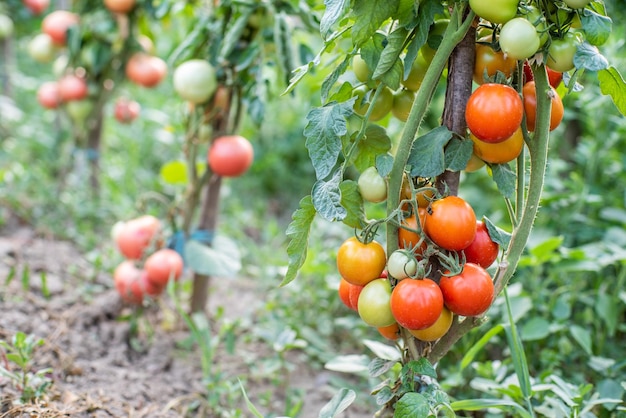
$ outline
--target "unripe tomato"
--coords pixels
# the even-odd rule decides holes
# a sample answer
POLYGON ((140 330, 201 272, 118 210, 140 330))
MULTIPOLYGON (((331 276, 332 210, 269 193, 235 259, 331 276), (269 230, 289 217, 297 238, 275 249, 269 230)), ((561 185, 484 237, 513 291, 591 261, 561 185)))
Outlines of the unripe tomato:
POLYGON ((13 34, 14 28, 13 20, 8 16, 4 14, 0 14, 0 40, 10 37, 13 34))
POLYGON ((178 281, 183 272, 184 263, 182 258, 178 252, 168 248, 163 248, 150 255, 145 261, 144 268, 146 270, 149 282, 158 287, 165 287, 170 279, 178 281))
POLYGON ((485 166, 485 161, 479 158, 476 154, 472 153, 472 154, 464 170, 467 172, 475 172, 485 166))
POLYGON ((357 183, 359 191, 364 200, 375 203, 384 201, 387 197, 387 184, 385 179, 379 174, 377 168, 372 166, 364 170, 359 177, 357 183))
POLYGON ((404 122, 407 120, 415 98, 415 94, 413 91, 406 89, 402 89, 393 93, 393 97, 392 114, 398 119, 404 122))
POLYGON ((72 120, 76 123, 83 123, 88 117, 91 113, 94 107, 94 103, 88 99, 83 99, 81 100, 74 100, 66 102, 65 108, 68 114, 72 120))
POLYGON ((32 58, 36 61, 42 63, 47 63, 51 61, 55 56, 56 51, 52 39, 49 35, 44 33, 40 33, 35 36, 29 43, 27 49, 30 56, 32 58))
POLYGON ((475 53, 475 63, 473 77, 474 82, 480 85, 484 83, 485 73, 486 72, 487 77, 494 77, 498 71, 503 73, 505 77, 510 78, 517 66, 517 61, 510 57, 505 57, 503 51, 495 51, 490 45, 477 43, 475 53))
POLYGON ((550 36, 548 28, 548 24, 545 17, 541 11, 537 7, 533 5, 526 5, 522 12, 524 13, 524 17, 534 26, 536 31, 539 35, 540 39, 540 46, 543 46, 550 38, 550 36))
POLYGON ((50 81, 42 84, 39 88, 37 92, 37 99, 41 106, 47 109, 54 109, 58 108, 62 101, 59 92, 58 82, 54 81, 50 81))
POLYGON ((444 33, 450 21, 449 19, 438 19, 430 26, 427 41, 427 43, 422 46, 420 50, 420 54, 424 57, 429 66, 433 59, 437 49, 443 38, 444 33))
POLYGON ((55 45, 62 46, 66 46, 66 35, 69 28, 79 23, 79 17, 77 14, 64 10, 56 10, 47 15, 42 21, 42 32, 48 34, 55 45))
POLYGON ((419 53, 416 59, 412 64, 410 71, 406 79, 401 81, 401 84, 407 89, 411 91, 417 91, 421 85, 423 81, 424 77, 429 66, 429 63, 423 55, 424 54, 419 53))
POLYGON ((476 234, 474 239, 471 244, 462 251, 464 254, 466 259, 466 263, 472 263, 477 264, 485 269, 492 265, 497 258, 499 250, 499 245, 492 240, 490 236, 485 223, 481 221, 477 221, 476 226, 476 234))
POLYGON ((130 123, 138 117, 141 110, 141 107, 139 103, 133 100, 129 100, 124 98, 119 98, 116 102, 114 106, 114 116, 117 121, 121 123, 126 124, 130 123))
POLYGON ((398 324, 410 330, 414 330, 425 329, 433 325, 441 315, 443 308, 443 297, 438 285, 430 279, 426 278, 422 279, 405 279, 398 282, 391 293, 390 304, 392 314, 398 324))
POLYGON ((156 239, 161 227, 160 221, 156 218, 150 215, 145 215, 129 221, 125 223, 123 228, 118 232, 116 243, 121 253, 127 258, 133 260, 138 260, 143 256, 144 252, 156 239))
POLYGON ((585 7, 589 4, 591 0, 564 0, 565 4, 569 7, 573 9, 581 9, 585 7))
POLYGON ((104 0, 104 4, 106 8, 112 12, 117 13, 125 14, 131 11, 135 6, 137 0, 104 0))
MULTIPOLYGON (((526 122, 528 131, 533 132, 535 128, 536 120, 536 110, 537 102, 535 81, 531 81, 524 84, 523 91, 524 103, 524 107, 526 115, 526 122)), ((561 123, 564 113, 564 107, 561 98, 553 87, 550 87, 550 91, 546 93, 550 96, 552 105, 551 104, 550 123, 550 131, 556 129, 561 123)))
POLYGON ((388 279, 375 279, 365 285, 359 295, 357 309, 360 317, 368 325, 376 327, 384 327, 389 326, 396 322, 390 308, 391 287, 388 279))
POLYGON ((480 86, 471 94, 466 106, 465 116, 468 128, 476 137, 486 142, 500 142, 510 137, 519 127, 523 118, 523 103, 517 91, 510 86, 493 83, 488 83, 480 86))
POLYGON ((214 68, 208 61, 200 59, 193 59, 183 63, 176 68, 173 75, 173 80, 174 88, 181 98, 195 104, 205 103, 215 92, 217 86, 216 73, 214 68))
MULTIPOLYGON (((377 121, 385 117, 391 110, 393 106, 393 91, 389 88, 385 86, 373 106, 374 107, 370 115, 370 121, 377 121)), ((364 85, 354 91, 357 98, 353 108, 358 115, 363 116, 366 114, 370 106, 370 100, 374 97, 375 91, 368 92, 364 85)))
POLYGON ((434 201, 428 209, 425 217, 424 230, 433 242, 444 249, 458 251, 463 249, 470 245, 475 236, 476 230, 476 217, 473 209, 465 200, 457 196, 448 196, 441 199, 434 201))
POLYGON ((380 334, 385 338, 389 340, 394 341, 398 340, 400 336, 400 329, 396 321, 394 323, 388 326, 382 327, 378 327, 377 329, 380 334))
POLYGON ((408 330, 413 336, 422 341, 431 342, 437 340, 446 334, 450 328, 452 324, 453 319, 453 315, 451 311, 444 306, 441 313, 439 317, 435 323, 429 327, 421 330, 408 330))
POLYGON ((362 243, 356 237, 352 237, 344 241, 338 250, 337 257, 337 265, 339 273, 344 279, 353 284, 361 286, 365 285, 375 279, 379 278, 386 265, 386 257, 384 248, 376 241, 372 241, 368 243, 362 243))
POLYGON ((526 19, 522 17, 517 17, 504 24, 500 32, 499 40, 500 46, 506 56, 518 60, 526 59, 534 55, 540 47, 541 40, 534 25, 526 19))
POLYGON ((88 87, 87 83, 85 79, 72 74, 68 74, 60 79, 58 83, 59 89, 59 93, 63 101, 67 101, 80 100, 84 99, 88 93, 88 87))
POLYGON ((577 35, 571 32, 567 32, 563 38, 559 39, 553 39, 548 50, 548 57, 546 65, 556 71, 565 72, 572 70, 574 67, 574 57, 577 51, 578 46, 581 42, 577 35))
POLYGON ((415 276, 417 272, 417 261, 414 254, 401 249, 393 252, 389 257, 387 264, 387 270, 389 275, 397 280, 401 280, 406 278, 415 276))
POLYGON ((367 65, 366 61, 359 55, 355 55, 352 60, 353 71, 356 77, 360 82, 365 83, 371 78, 372 72, 367 65))
POLYGON ((226 177, 236 177, 240 176, 246 172, 252 164, 254 156, 253 147, 247 139, 238 135, 227 135, 215 139, 211 145, 208 152, 208 163, 212 171, 216 174, 226 177))
POLYGON ((519 0, 470 0, 469 4, 471 8, 475 13, 475 14, 484 19, 493 23, 502 24, 507 22, 516 16, 519 0))
POLYGON ((137 52, 131 56, 126 64, 125 71, 127 78, 133 82, 144 87, 153 87, 159 84, 165 77, 167 73, 167 65, 161 58, 141 52, 137 52))
POLYGON ((474 145, 473 151, 475 155, 481 159, 482 161, 494 164, 500 164, 507 163, 517 158, 523 149, 524 141, 522 130, 520 126, 512 136, 501 142, 495 143, 489 143, 478 139, 472 134, 469 135, 474 145))
POLYGON ((442 276, 439 284, 445 304, 454 314, 465 316, 477 316, 487 311, 493 301, 494 295, 494 286, 491 278, 485 269, 476 264, 470 263, 466 263, 462 271, 459 275, 451 276, 442 276))

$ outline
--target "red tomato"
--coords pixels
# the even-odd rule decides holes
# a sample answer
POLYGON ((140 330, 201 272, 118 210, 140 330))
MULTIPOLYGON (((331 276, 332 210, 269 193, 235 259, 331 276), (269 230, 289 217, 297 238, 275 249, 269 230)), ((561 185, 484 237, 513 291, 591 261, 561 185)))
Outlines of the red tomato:
POLYGON ((348 282, 343 278, 340 278, 338 289, 338 294, 340 299, 344 304, 347 307, 351 309, 355 309, 354 308, 350 300, 350 291, 352 284, 348 282))
MULTIPOLYGON (((405 227, 414 230, 418 230, 424 226, 426 212, 426 208, 419 207, 418 211, 419 219, 419 226, 415 214, 414 214, 403 220, 402 225, 398 230, 398 244, 401 249, 410 249, 415 247, 421 238, 419 234, 404 228, 405 227)), ((415 250, 416 253, 422 253, 428 244, 424 241, 423 241, 420 247, 415 250)))
POLYGON ((434 201, 428 209, 425 218, 424 228, 425 232, 435 244, 445 249, 459 251, 469 246, 474 239, 476 231, 476 217, 473 209, 465 200, 457 196, 448 196, 441 199, 434 201))
POLYGON ((131 11, 135 6, 137 0, 104 0, 104 4, 106 8, 110 10, 111 12, 125 14, 131 11))
POLYGON ((487 311, 493 301, 494 295, 494 286, 491 278, 485 269, 476 264, 470 263, 466 263, 461 274, 454 276, 442 276, 439 284, 445 304, 454 314, 465 316, 477 316, 487 311))
POLYGON ((137 84, 149 88, 158 85, 165 77, 167 73, 167 65, 161 58, 142 52, 137 52, 131 56, 126 64, 125 72, 128 79, 137 84))
POLYGON ((380 334, 385 338, 389 340, 394 341, 398 340, 400 336, 400 329, 396 321, 394 323, 388 326, 382 327, 378 327, 377 329, 380 334))
POLYGON ((124 261, 115 269, 113 274, 115 287, 121 297, 125 302, 133 304, 141 304, 143 300, 143 292, 140 280, 141 274, 141 270, 137 268, 133 262, 129 260, 124 261))
POLYGON ((495 83, 488 83, 480 86, 473 92, 468 101, 465 114, 467 125, 471 132, 478 138, 486 142, 494 143, 503 141, 511 136, 519 127, 523 117, 523 105, 520 97, 516 90, 509 86, 495 83))
POLYGON ((510 77, 517 66, 517 61, 514 59, 509 57, 505 57, 503 51, 495 51, 490 45, 479 43, 477 43, 475 53, 475 63, 473 77, 474 82, 480 85, 484 83, 485 71, 488 77, 494 77, 498 71, 503 73, 506 78, 510 77))
POLYGON ((50 1, 48 0, 23 0, 23 4, 35 15, 39 15, 40 14, 48 8, 49 6, 50 1))
POLYGON ((48 34, 51 38, 54 44, 60 46, 66 46, 66 35, 69 28, 79 23, 79 17, 77 14, 64 10, 56 10, 47 15, 42 21, 42 32, 48 34))
POLYGON ((156 286, 165 287, 170 279, 178 280, 181 276, 183 272, 184 263, 180 254, 174 250, 167 248, 163 248, 150 255, 145 261, 144 268, 147 272, 149 281, 156 286))
MULTIPOLYGON (((562 81, 563 74, 548 67, 544 67, 546 68, 549 84, 556 89, 562 81)), ((524 82, 534 81, 534 76, 532 70, 528 61, 525 61, 523 66, 524 74, 524 82)))
POLYGON ((164 285, 162 286, 154 283, 149 280, 148 272, 145 269, 140 272, 139 282, 144 294, 153 297, 159 296, 164 290, 166 286, 164 285))
POLYGON ((499 245, 492 240, 489 234, 485 223, 481 221, 476 221, 476 234, 474 239, 470 245, 463 250, 462 250, 465 255, 467 263, 472 263, 477 264, 484 268, 488 268, 497 258, 499 250, 499 245))
POLYGON ((366 244, 361 242, 355 237, 351 237, 344 241, 338 250, 337 257, 337 265, 340 275, 349 282, 356 285, 363 286, 375 279, 379 278, 385 267, 386 263, 386 257, 384 248, 376 241, 372 241, 366 244))
POLYGON ((60 96, 58 83, 53 81, 49 81, 42 84, 39 88, 37 92, 37 99, 40 104, 45 108, 50 109, 54 109, 58 108, 62 101, 60 96))
MULTIPOLYGON (((531 81, 524 84, 523 91, 524 103, 524 107, 526 115, 526 123, 528 131, 533 132, 535 128, 536 120, 536 109, 537 103, 535 81, 531 81)), ((561 123, 564 113, 564 107, 561 98, 553 87, 550 87, 550 92, 546 94, 550 95, 552 103, 550 117, 550 131, 556 129, 561 123)))
POLYGON ((150 215, 146 215, 126 222, 117 234, 116 241, 118 247, 120 251, 126 258, 135 260, 139 259, 143 256, 144 252, 156 239, 160 229, 161 225, 160 221, 156 218, 150 215))
POLYGON ((70 74, 61 78, 58 83, 59 91, 60 96, 63 101, 76 101, 84 99, 88 93, 88 86, 86 80, 83 78, 70 74))
POLYGON ((425 329, 433 325, 441 315, 443 307, 443 298, 442 293, 438 285, 430 279, 426 278, 422 279, 405 279, 400 281, 394 288, 391 294, 390 304, 392 313, 398 324, 410 330, 414 330, 425 329))
POLYGON ((251 143, 244 137, 237 135, 226 135, 218 138, 214 140, 208 152, 208 162, 211 169, 215 174, 227 177, 237 177, 245 173, 249 168, 253 162, 254 152, 251 143))
POLYGON ((129 100, 124 98, 121 98, 116 101, 114 108, 114 116, 117 121, 121 123, 126 124, 130 123, 136 119, 141 111, 141 107, 139 103, 133 100, 129 100))

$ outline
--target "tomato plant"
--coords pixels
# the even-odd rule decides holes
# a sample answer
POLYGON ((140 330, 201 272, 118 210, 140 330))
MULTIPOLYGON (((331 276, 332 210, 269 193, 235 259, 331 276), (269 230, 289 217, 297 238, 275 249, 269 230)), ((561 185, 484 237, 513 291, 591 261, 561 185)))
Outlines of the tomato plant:
MULTIPOLYGON (((524 106, 526 117, 527 130, 531 132, 535 130, 537 99, 535 81, 531 81, 524 84, 523 90, 524 106)), ((546 94, 550 97, 551 102, 550 123, 549 128, 551 131, 557 128, 560 124, 564 114, 564 107, 561 99, 556 90, 551 86, 546 94)))
POLYGON ((243 175, 249 168, 252 164, 254 156, 253 147, 247 139, 238 135, 227 135, 215 139, 211 145, 208 152, 208 163, 212 171, 220 176, 233 177, 237 177, 243 175))
POLYGON ((377 328, 389 326, 395 323, 394 315, 392 314, 390 306, 391 286, 388 279, 379 278, 371 281, 363 287, 358 298, 357 309, 359 315, 364 322, 369 325, 377 328))
POLYGON ((476 229, 476 217, 473 209, 465 200, 457 196, 448 196, 441 199, 434 201, 427 210, 424 221, 424 230, 428 237, 440 247, 450 250, 461 250, 469 246, 475 237, 476 229))
POLYGON ((495 83, 488 83, 480 86, 471 94, 465 109, 465 116, 468 128, 476 137, 486 142, 500 142, 511 136, 519 127, 523 118, 523 103, 517 92, 509 86, 495 83))
POLYGON ((443 298, 442 293, 438 285, 430 279, 425 278, 423 279, 405 279, 400 281, 393 289, 391 293, 390 304, 392 314, 398 324, 410 330, 422 330, 434 325, 441 314, 443 309, 443 298))
POLYGON ((475 238, 469 246, 462 250, 467 263, 471 263, 476 264, 486 269, 486 268, 490 267, 497 258, 500 248, 498 244, 491 239, 486 224, 481 221, 477 221, 475 238))
POLYGON ((439 284, 445 304, 454 314, 465 316, 475 316, 483 314, 490 306, 493 300, 494 294, 494 286, 491 278, 485 269, 476 264, 470 263, 466 263, 461 274, 450 276, 443 276, 439 284))
POLYGON ((355 237, 351 237, 344 241, 337 251, 337 265, 339 273, 344 279, 353 284, 362 286, 375 279, 379 278, 386 265, 386 257, 384 248, 377 241, 373 241, 366 243, 361 242, 355 237))

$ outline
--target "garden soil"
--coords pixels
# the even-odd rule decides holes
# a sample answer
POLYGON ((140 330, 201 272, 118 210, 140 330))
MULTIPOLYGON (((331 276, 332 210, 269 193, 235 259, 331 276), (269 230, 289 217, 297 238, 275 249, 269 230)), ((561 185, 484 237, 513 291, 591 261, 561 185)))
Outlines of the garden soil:
MULTIPOLYGON (((0 230, 0 340, 9 341, 19 331, 43 339, 43 345, 36 347, 33 354, 31 370, 52 369, 48 376, 54 383, 38 403, 23 405, 16 402, 20 394, 10 380, 0 376, 0 418, 9 417, 220 417, 207 409, 207 389, 204 385, 200 354, 197 346, 181 348, 190 334, 166 296, 146 309, 134 328, 129 318, 133 310, 121 303, 112 286, 112 278, 104 272, 99 272, 69 243, 40 236, 27 226, 16 221, 0 230)), ((261 412, 282 415, 285 407, 285 388, 278 382, 252 376, 249 359, 272 354, 271 349, 255 342, 238 339, 235 352, 229 353, 220 344, 212 364, 226 377, 244 376, 246 390, 261 412), (263 405, 256 404, 261 397, 267 400, 263 405)), ((305 402, 298 417, 314 418, 334 394, 328 384, 331 373, 323 370, 314 370, 307 366, 304 353, 289 352, 289 388, 303 390, 305 402)), ((251 318, 262 302, 253 281, 228 281, 228 286, 213 282, 209 304, 223 309, 222 321, 251 318)), ((358 418, 372 416, 354 404, 340 418, 358 418)), ((238 405, 245 417, 252 417, 245 405, 238 405)), ((4 366, 10 366, 0 349, 0 359, 4 366)))

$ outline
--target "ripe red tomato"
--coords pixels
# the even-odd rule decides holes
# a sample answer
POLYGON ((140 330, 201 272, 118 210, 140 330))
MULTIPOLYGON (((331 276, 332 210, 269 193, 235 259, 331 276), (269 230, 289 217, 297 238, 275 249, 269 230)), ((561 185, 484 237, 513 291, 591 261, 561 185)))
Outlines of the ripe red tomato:
POLYGON ((62 101, 60 96, 58 82, 53 81, 49 81, 42 84, 39 88, 37 92, 37 99, 41 106, 48 109, 54 109, 58 108, 62 101))
MULTIPOLYGON (((546 68, 549 84, 556 89, 562 81, 563 75, 562 73, 554 70, 548 67, 544 67, 546 68)), ((525 61, 523 66, 524 74, 524 83, 535 80, 533 75, 532 70, 528 61, 525 61)))
POLYGON ((473 150, 475 155, 481 159, 482 161, 494 164, 500 164, 509 162, 517 158, 520 154, 523 148, 524 142, 522 130, 520 126, 512 136, 501 142, 495 143, 489 143, 478 139, 473 134, 469 134, 474 144, 473 150))
POLYGON ((434 324, 442 313, 443 305, 443 298, 442 293, 438 285, 430 279, 426 278, 422 279, 404 279, 397 283, 392 292, 390 301, 391 311, 398 324, 410 330, 426 329, 434 324))
POLYGON ((488 268, 497 258, 499 250, 499 245, 492 240, 489 234, 485 223, 481 221, 476 221, 476 234, 474 239, 470 245, 463 250, 462 250, 466 258, 466 262, 469 263, 477 264, 484 268, 488 268))
POLYGON ((137 260, 143 256, 145 250, 152 244, 159 244, 157 237, 161 227, 160 221, 156 218, 150 215, 145 215, 124 223, 123 227, 119 228, 119 232, 117 232, 116 243, 121 253, 128 259, 137 260))
POLYGON ((69 28, 79 23, 79 17, 77 14, 64 10, 56 10, 47 15, 42 21, 42 32, 49 35, 55 45, 62 46, 66 46, 66 35, 69 28))
POLYGON ((473 209, 465 200, 457 196, 448 196, 441 199, 434 201, 428 209, 425 217, 424 228, 425 232, 435 244, 445 249, 458 251, 463 249, 470 245, 475 236, 476 230, 476 217, 473 209))
POLYGON ((394 323, 388 326, 382 327, 378 327, 377 329, 380 334, 385 338, 389 340, 394 341, 398 340, 400 336, 400 329, 396 321, 394 323))
POLYGON ((340 275, 349 282, 356 285, 363 286, 375 279, 379 278, 385 267, 386 263, 386 257, 384 248, 376 241, 372 241, 366 244, 361 242, 355 237, 351 237, 344 241, 337 251, 337 265, 340 275))
MULTIPOLYGON (((523 100, 526 117, 526 123, 528 131, 532 132, 535 130, 536 118, 536 110, 537 102, 535 81, 531 81, 524 84, 523 89, 523 100)), ((557 128, 561 123, 564 113, 564 107, 561 98, 553 87, 550 87, 550 92, 551 102, 550 125, 549 129, 551 131, 557 128)))
POLYGON ((87 83, 85 79, 72 74, 68 74, 60 79, 58 83, 59 91, 60 96, 63 101, 67 101, 82 100, 87 96, 88 92, 88 87, 87 83))
POLYGON ((503 73, 505 77, 510 78, 517 66, 517 61, 510 57, 505 57, 503 51, 495 51, 490 45, 479 43, 477 43, 475 53, 475 63, 473 77, 474 82, 480 85, 484 83, 485 71, 488 77, 494 77, 498 71, 503 73))
POLYGON ((379 278, 367 283, 363 288, 358 299, 357 310, 362 320, 368 325, 376 327, 384 327, 394 324, 395 320, 390 308, 391 286, 388 280, 379 278))
POLYGON ((352 303, 350 299, 350 291, 352 286, 356 286, 348 282, 344 278, 340 278, 338 289, 338 294, 340 299, 345 306, 352 310, 356 310, 356 307, 352 303))
POLYGON ((409 330, 410 333, 418 339, 422 341, 431 342, 437 340, 446 334, 450 328, 452 324, 453 319, 453 315, 451 311, 444 306, 442 310, 441 314, 435 323, 431 326, 427 328, 420 330, 409 330))
MULTIPOLYGON (((403 220, 402 226, 412 229, 409 230, 402 227, 398 228, 398 244, 401 249, 410 249, 416 246, 421 238, 419 234, 411 230, 418 230, 424 227, 426 212, 426 208, 419 207, 418 211, 419 221, 419 226, 415 213, 403 220)), ((426 247, 428 243, 423 242, 420 247, 416 249, 415 253, 421 253, 426 247)))
POLYGON ((113 276, 115 288, 120 296, 125 302, 133 304, 141 304, 143 300, 143 291, 140 280, 141 274, 141 270, 137 268, 133 262, 129 260, 125 260, 115 268, 113 276))
POLYGON ((143 291, 144 294, 153 297, 159 296, 164 290, 166 286, 157 284, 150 281, 148 272, 144 269, 140 271, 140 275, 139 279, 140 287, 143 291))
POLYGON ((119 98, 116 102, 114 106, 114 116, 117 121, 121 123, 126 124, 130 123, 136 119, 139 115, 141 108, 140 104, 136 101, 123 98, 119 98))
POLYGON ((104 4, 106 8, 110 10, 111 12, 125 14, 131 11, 135 6, 137 0, 104 0, 104 4))
POLYGON ((212 96, 217 87, 216 71, 208 61, 200 59, 193 59, 184 62, 175 69, 173 76, 173 82, 174 88, 177 93, 182 99, 190 102, 196 104, 204 103, 212 96))
POLYGON ((23 4, 35 15, 39 15, 49 7, 50 1, 48 0, 23 0, 23 4))
POLYGON ((454 314, 465 316, 476 316, 485 312, 490 306, 494 297, 494 286, 491 278, 487 271, 479 265, 471 263, 466 263, 461 274, 449 277, 443 275, 439 284, 445 304, 454 314))
POLYGON ((163 248, 150 255, 145 261, 144 268, 146 270, 149 282, 158 287, 165 287, 170 279, 179 280, 183 272, 184 262, 180 254, 174 250, 167 248, 163 248))
POLYGON ((227 177, 236 177, 240 176, 246 172, 252 164, 254 156, 254 151, 250 142, 244 137, 237 135, 227 135, 215 139, 209 149, 208 154, 208 162, 211 169, 215 174, 227 177))
POLYGON ((137 52, 131 56, 126 64, 125 72, 128 79, 137 84, 149 88, 158 85, 165 77, 167 73, 167 65, 161 58, 142 52, 137 52))
POLYGON ((467 103, 465 115, 468 127, 475 136, 483 141, 495 143, 503 141, 511 136, 519 127, 523 118, 523 105, 518 93, 511 86, 493 83, 488 83, 480 86, 472 93, 467 103))

